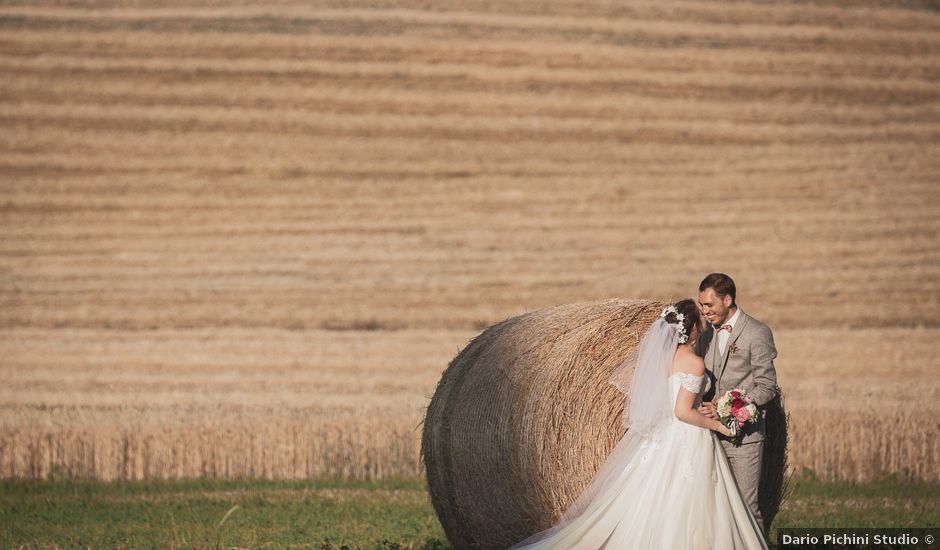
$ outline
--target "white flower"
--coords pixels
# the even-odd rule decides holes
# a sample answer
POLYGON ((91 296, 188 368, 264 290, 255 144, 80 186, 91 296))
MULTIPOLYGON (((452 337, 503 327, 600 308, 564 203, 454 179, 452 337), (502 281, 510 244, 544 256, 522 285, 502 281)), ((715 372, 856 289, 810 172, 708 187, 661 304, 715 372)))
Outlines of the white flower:
POLYGON ((725 417, 731 415, 731 403, 730 394, 726 394, 720 398, 717 404, 717 411, 720 416, 725 417))

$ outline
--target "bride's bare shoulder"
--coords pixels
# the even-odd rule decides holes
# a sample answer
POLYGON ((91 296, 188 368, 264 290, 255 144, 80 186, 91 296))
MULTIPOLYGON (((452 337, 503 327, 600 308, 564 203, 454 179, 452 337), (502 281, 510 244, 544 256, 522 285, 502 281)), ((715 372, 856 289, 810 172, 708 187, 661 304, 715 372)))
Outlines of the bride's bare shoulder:
POLYGON ((704 360, 688 348, 682 346, 677 351, 673 367, 674 372, 682 371, 689 374, 700 375, 704 374, 705 368, 704 360))

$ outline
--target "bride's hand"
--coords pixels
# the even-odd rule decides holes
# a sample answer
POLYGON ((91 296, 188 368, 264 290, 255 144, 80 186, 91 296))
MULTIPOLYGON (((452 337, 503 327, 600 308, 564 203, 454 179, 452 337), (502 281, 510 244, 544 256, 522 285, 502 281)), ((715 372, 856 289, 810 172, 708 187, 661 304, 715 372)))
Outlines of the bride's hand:
POLYGON ((731 428, 720 422, 719 423, 718 432, 727 437, 734 437, 736 431, 731 428))
POLYGON ((716 421, 718 417, 717 412, 714 403, 708 402, 703 402, 698 409, 700 413, 709 418, 716 419, 716 421))

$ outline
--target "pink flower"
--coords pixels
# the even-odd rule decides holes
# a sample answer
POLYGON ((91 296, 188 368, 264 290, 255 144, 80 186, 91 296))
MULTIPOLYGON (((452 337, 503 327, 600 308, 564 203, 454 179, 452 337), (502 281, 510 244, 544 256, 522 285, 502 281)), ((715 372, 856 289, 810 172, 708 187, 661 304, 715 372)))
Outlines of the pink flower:
POLYGON ((747 422, 750 417, 750 412, 747 407, 743 407, 733 412, 733 414, 737 421, 742 425, 747 422))

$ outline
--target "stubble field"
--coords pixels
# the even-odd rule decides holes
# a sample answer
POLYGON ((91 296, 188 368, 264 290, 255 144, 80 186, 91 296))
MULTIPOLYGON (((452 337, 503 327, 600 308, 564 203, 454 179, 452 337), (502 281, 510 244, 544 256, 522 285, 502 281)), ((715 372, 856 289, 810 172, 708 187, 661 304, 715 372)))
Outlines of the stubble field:
POLYGON ((940 330, 940 154, 940 12, 921 2, 800 2, 771 6, 747 2, 454 2, 200 3, 161 1, 142 6, 132 2, 0 2, 0 476, 34 478, 62 475, 114 479, 214 477, 304 478, 337 475, 364 479, 422 475, 418 454, 423 411, 447 362, 481 329, 504 318, 555 304, 615 297, 670 299, 694 296, 704 274, 722 270, 737 279, 741 308, 773 327, 780 355, 776 366, 791 417, 791 465, 826 479, 863 481, 889 474, 917 480, 940 481, 940 380, 936 348, 940 330))

